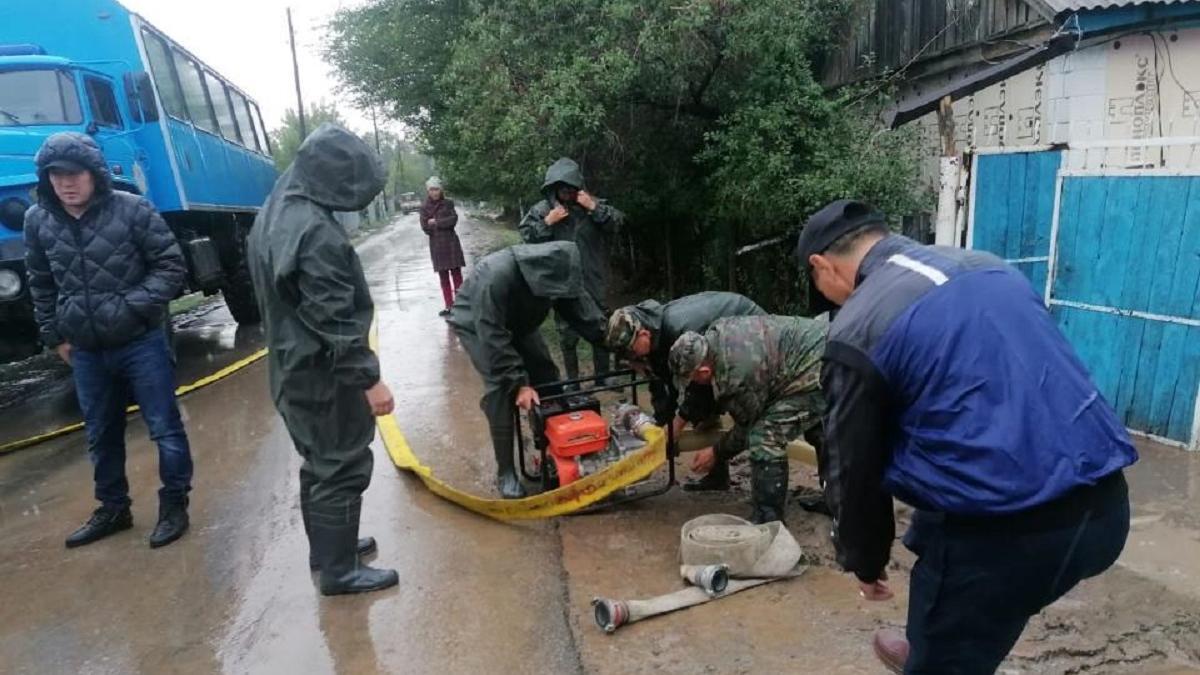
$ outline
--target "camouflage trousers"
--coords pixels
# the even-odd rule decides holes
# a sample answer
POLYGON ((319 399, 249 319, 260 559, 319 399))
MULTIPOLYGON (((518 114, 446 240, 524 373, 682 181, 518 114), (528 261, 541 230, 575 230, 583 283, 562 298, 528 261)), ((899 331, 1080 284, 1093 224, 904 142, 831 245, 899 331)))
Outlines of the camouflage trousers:
POLYGON ((750 460, 755 463, 786 460, 788 444, 795 440, 809 436, 820 425, 825 408, 825 402, 819 390, 784 397, 772 402, 761 417, 748 426, 737 425, 727 433, 715 447, 714 451, 719 460, 726 461, 746 450, 750 449, 750 460))

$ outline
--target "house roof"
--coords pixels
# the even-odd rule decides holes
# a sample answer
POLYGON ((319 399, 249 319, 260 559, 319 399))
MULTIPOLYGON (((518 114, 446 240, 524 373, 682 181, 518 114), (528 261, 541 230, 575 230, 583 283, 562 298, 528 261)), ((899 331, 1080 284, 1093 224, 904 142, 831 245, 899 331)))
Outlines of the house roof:
POLYGON ((1147 4, 1173 4, 1187 0, 1040 0, 1040 2, 1053 10, 1056 14, 1061 12, 1091 9, 1129 6, 1147 4))

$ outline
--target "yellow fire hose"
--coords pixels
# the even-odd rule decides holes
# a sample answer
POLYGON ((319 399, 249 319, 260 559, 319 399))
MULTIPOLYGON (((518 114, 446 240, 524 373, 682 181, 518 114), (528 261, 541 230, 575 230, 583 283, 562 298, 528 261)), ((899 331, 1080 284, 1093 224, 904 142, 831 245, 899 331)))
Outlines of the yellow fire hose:
MULTIPOLYGON (((569 514, 591 506, 622 489, 647 478, 666 462, 666 432, 657 426, 647 429, 645 447, 602 470, 565 486, 521 499, 511 500, 479 497, 453 487, 435 476, 432 469, 422 463, 412 450, 394 416, 377 417, 377 425, 386 450, 398 469, 413 473, 435 494, 473 512, 502 521, 537 519, 569 514)), ((707 435, 701 433, 685 434, 680 443, 681 451, 688 452, 712 445, 722 432, 717 431, 707 435)), ((801 441, 788 446, 789 457, 816 466, 816 459, 811 447, 801 441)), ((371 332, 371 347, 378 353, 378 323, 371 332)))
MULTIPOLYGON (((654 427, 647 429, 644 447, 601 471, 559 488, 521 499, 509 500, 479 497, 458 489, 437 478, 431 468, 421 463, 412 450, 394 417, 388 414, 377 419, 377 425, 387 452, 398 469, 412 473, 420 479, 431 492, 473 512, 498 520, 505 521, 546 518, 568 514, 593 505, 621 489, 643 480, 653 474, 666 460, 666 433, 661 429, 654 427)), ((371 334, 371 346, 378 353, 377 323, 371 334)))
MULTIPOLYGON (((201 378, 189 384, 181 386, 176 389, 176 396, 182 396, 215 383, 239 371, 263 358, 268 351, 264 348, 217 371, 201 378)), ((48 432, 10 442, 0 446, 0 456, 38 444, 82 429, 85 424, 81 421, 58 428, 48 432)), ((132 413, 138 410, 138 406, 134 405, 127 408, 127 413, 132 413)))

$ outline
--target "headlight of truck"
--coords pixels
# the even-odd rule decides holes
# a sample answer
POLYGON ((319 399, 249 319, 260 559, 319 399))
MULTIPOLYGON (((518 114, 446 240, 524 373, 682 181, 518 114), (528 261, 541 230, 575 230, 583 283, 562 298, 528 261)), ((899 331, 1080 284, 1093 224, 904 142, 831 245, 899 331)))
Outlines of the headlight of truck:
POLYGON ((25 212, 28 208, 28 204, 17 198, 10 198, 0 201, 0 224, 10 229, 18 232, 23 229, 25 212))
POLYGON ((15 271, 8 269, 0 269, 0 300, 10 300, 16 297, 21 293, 22 287, 22 280, 20 275, 15 271))

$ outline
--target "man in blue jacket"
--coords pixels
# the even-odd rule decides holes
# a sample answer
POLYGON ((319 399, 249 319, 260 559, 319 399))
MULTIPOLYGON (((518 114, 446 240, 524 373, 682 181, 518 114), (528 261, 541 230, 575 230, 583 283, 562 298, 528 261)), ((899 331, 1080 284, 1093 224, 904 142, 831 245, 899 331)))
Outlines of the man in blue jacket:
POLYGON ((797 262, 810 276, 814 310, 836 309, 821 374, 828 405, 821 473, 834 522, 833 534, 840 564, 859 579, 861 594, 871 601, 891 598, 885 571, 894 534, 893 496, 917 509, 903 543, 917 555, 910 582, 907 640, 896 631, 877 632, 874 651, 892 671, 911 673, 994 673, 1031 617, 1085 579, 1113 565, 1125 544, 1131 514, 1122 470, 1138 459, 1127 433, 1025 277, 988 253, 922 245, 889 232, 883 215, 864 203, 842 199, 827 206, 808 221, 798 241, 797 262))
POLYGON ((129 492, 125 471, 125 438, 126 406, 131 393, 158 448, 161 486, 159 520, 149 539, 151 548, 166 545, 183 535, 189 524, 187 509, 193 469, 188 441, 175 397, 174 365, 164 328, 170 302, 181 290, 186 270, 181 250, 171 230, 145 198, 113 190, 108 166, 96 142, 87 135, 67 132, 49 136, 36 157, 39 202, 26 213, 24 232, 29 285, 42 340, 72 367, 94 468, 95 496, 101 505, 87 522, 66 539, 67 547, 82 546, 132 526, 129 492))

